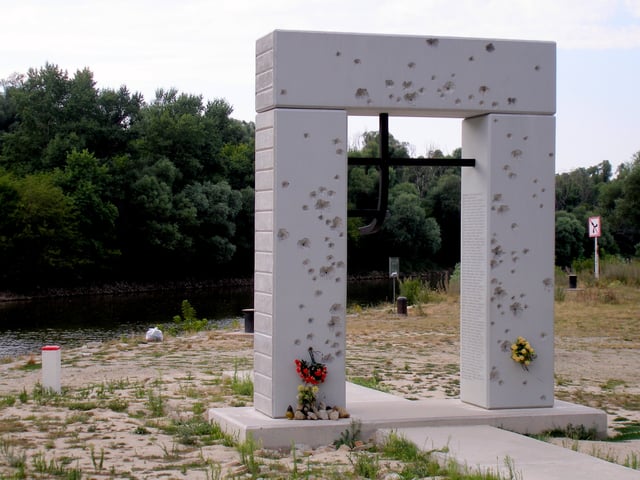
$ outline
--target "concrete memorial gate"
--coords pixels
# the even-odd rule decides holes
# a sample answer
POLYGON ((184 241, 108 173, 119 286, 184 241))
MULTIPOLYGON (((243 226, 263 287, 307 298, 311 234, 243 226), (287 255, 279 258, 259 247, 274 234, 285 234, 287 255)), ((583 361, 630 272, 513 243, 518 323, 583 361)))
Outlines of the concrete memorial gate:
POLYGON ((460 400, 487 409, 553 406, 554 368, 553 360, 555 121, 555 47, 554 43, 416 36, 393 36, 293 31, 275 31, 257 41, 256 66, 255 269, 254 406, 269 417, 283 417, 289 404, 295 405, 299 381, 293 360, 307 358, 310 347, 328 368, 327 378, 320 388, 319 399, 330 405, 345 406, 345 319, 347 276, 347 115, 388 115, 463 118, 462 147, 464 156, 475 158, 476 165, 462 170, 462 217, 460 353, 460 400), (537 358, 527 367, 512 360, 511 346, 520 335, 536 350, 537 358))

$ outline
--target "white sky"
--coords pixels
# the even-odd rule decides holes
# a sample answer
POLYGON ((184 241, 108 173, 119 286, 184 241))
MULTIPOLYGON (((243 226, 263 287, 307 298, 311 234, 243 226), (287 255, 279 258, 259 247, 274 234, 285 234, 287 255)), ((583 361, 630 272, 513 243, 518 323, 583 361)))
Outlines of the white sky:
MULTIPOLYGON (((0 79, 53 62, 73 75, 77 69, 89 67, 99 88, 116 88, 123 84, 151 100, 156 89, 175 87, 181 92, 203 95, 204 99, 225 98, 234 108, 233 118, 254 121, 254 106, 255 40, 276 29, 542 40, 557 42, 558 51, 556 171, 561 172, 595 165, 607 158, 616 168, 640 149, 640 0, 178 0, 0 0, 0 79)), ((413 144, 415 155, 424 155, 429 147, 441 148, 446 154, 460 145, 460 119, 390 119, 390 129, 395 138, 413 144)), ((350 121, 350 139, 367 130, 377 130, 377 119, 356 118, 350 121)))

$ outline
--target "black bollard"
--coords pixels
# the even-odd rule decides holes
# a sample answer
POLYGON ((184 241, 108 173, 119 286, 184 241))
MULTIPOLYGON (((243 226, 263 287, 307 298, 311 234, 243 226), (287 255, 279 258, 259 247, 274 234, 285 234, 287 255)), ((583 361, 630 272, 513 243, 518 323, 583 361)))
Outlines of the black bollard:
POLYGON ((254 333, 254 314, 255 310, 253 309, 244 309, 242 310, 244 317, 244 325, 245 333, 254 333))
POLYGON ((401 296, 397 298, 397 314, 402 315, 407 315, 407 298, 401 296))

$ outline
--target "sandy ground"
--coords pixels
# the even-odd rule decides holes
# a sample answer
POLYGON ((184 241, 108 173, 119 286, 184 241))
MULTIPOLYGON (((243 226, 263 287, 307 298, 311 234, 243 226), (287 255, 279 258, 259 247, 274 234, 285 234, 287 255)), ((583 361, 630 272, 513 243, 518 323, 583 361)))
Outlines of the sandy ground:
MULTIPOLYGON (((63 349, 62 396, 47 395, 40 390, 40 356, 3 359, 0 363, 0 477, 14 475, 22 462, 27 472, 52 471, 55 467, 81 470, 84 478, 210 479, 241 476, 248 470, 236 449, 198 434, 189 422, 211 407, 251 405, 252 397, 242 393, 243 374, 224 374, 252 369, 253 342, 252 335, 230 328, 168 338, 162 343, 147 343, 137 338, 124 342, 96 343, 73 349, 63 349)), ((401 318, 391 311, 351 313, 347 320, 347 376, 359 377, 403 398, 451 398, 459 395, 457 320, 451 319, 450 309, 436 304, 401 318)), ((640 350, 606 342, 599 338, 556 338, 556 397, 605 409, 609 416, 610 436, 615 436, 618 428, 630 423, 640 424, 640 350)), ((302 446, 294 452, 258 451, 262 473, 289 479, 296 459, 304 458, 298 469, 324 464, 334 477, 342 469, 353 472, 351 450, 329 446, 313 450, 302 446)), ((552 442, 620 463, 640 461, 640 441, 618 442, 597 442, 558 438, 552 442)), ((395 466, 389 463, 384 467, 391 471, 395 466)))

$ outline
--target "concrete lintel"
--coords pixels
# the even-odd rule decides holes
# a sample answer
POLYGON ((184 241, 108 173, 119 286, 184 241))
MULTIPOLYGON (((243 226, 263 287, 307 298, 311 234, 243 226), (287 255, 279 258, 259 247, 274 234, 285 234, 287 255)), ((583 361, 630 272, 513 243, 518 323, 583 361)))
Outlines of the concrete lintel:
POLYGON ((553 115, 556 110, 556 48, 553 42, 522 41, 449 37, 380 35, 276 30, 257 41, 256 58, 256 111, 263 112, 275 108, 313 108, 346 110, 350 115, 374 115, 380 112, 387 112, 393 115, 467 118, 488 113, 537 114, 553 115))

